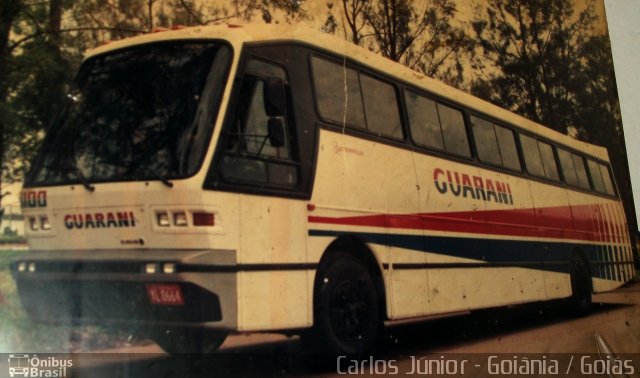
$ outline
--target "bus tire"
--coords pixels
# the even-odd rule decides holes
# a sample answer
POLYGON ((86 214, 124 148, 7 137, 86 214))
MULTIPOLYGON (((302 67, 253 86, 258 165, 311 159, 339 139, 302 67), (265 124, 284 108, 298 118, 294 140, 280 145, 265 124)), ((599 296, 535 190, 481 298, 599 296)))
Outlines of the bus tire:
POLYGON ((379 336, 382 324, 378 297, 371 274, 361 261, 347 253, 338 252, 329 257, 327 261, 322 263, 316 282, 314 301, 314 325, 311 333, 306 336, 306 341, 324 351, 344 355, 361 356, 372 351, 379 336))
POLYGON ((172 327, 163 327, 154 331, 151 337, 162 349, 171 354, 202 354, 211 353, 217 350, 225 340, 227 336, 227 332, 207 329, 172 327))
POLYGON ((590 313, 592 306, 592 284, 589 266, 586 260, 582 257, 578 255, 574 255, 571 260, 570 275, 572 295, 569 300, 570 309, 575 316, 585 316, 590 313))

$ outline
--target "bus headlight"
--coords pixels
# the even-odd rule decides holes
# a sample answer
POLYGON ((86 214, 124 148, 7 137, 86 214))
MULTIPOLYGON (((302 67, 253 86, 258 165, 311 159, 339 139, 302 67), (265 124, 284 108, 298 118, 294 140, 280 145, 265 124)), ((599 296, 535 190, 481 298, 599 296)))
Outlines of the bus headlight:
POLYGON ((29 217, 29 226, 31 231, 38 231, 39 229, 39 225, 38 220, 37 218, 32 216, 33 217, 29 217))
POLYGON ((155 274, 157 271, 157 264, 155 263, 149 263, 145 264, 145 273, 150 274, 155 274))
POLYGON ((187 217, 186 212, 182 211, 181 212, 177 212, 173 213, 174 221, 174 225, 180 227, 186 227, 187 225, 187 217))
POLYGON ((163 273, 168 274, 172 274, 176 272, 176 264, 174 263, 167 263, 163 264, 163 273))
POLYGON ((27 268, 27 263, 25 262, 20 262, 19 264, 18 262, 18 267, 17 267, 19 272, 25 272, 27 268))
POLYGON ((40 224, 41 230, 46 231, 51 230, 51 225, 49 221, 48 216, 45 215, 40 218, 40 224))
POLYGON ((169 214, 165 211, 161 212, 156 212, 156 217, 157 225, 161 227, 169 227, 170 225, 169 214))
POLYGON ((36 271, 36 266, 35 262, 30 262, 28 265, 28 271, 32 273, 36 271))

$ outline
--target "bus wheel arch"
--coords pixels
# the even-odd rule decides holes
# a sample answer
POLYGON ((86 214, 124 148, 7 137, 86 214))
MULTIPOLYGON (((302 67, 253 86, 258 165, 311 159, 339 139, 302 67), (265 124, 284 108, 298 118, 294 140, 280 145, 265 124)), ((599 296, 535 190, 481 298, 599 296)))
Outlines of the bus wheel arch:
POLYGON ((590 263, 585 253, 580 249, 575 248, 572 252, 569 262, 569 268, 571 288, 572 293, 569 302, 572 312, 578 316, 584 316, 590 313, 592 306, 593 283, 590 263))
POLYGON ((309 344, 329 352, 352 355, 368 354, 374 347, 380 336, 386 314, 386 302, 381 268, 372 251, 359 238, 352 236, 343 236, 333 241, 323 254, 320 260, 314 281, 313 298, 313 326, 304 337, 309 344))
MULTIPOLYGON (((333 255, 340 252, 350 254, 361 262, 367 269, 371 275, 374 283, 379 300, 381 314, 387 320, 387 302, 382 266, 376 258, 372 250, 368 247, 366 243, 356 236, 350 235, 346 235, 337 238, 327 247, 320 260, 317 272, 319 272, 331 257, 333 255)), ((314 282, 314 294, 319 283, 319 281, 317 273, 314 282)))

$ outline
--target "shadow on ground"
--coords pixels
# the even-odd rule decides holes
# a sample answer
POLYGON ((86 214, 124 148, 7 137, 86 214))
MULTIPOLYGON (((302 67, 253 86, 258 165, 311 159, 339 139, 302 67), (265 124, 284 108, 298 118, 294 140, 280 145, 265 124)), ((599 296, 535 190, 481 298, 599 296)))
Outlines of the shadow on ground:
MULTIPOLYGON (((306 352, 301 342, 296 338, 287 341, 228 349, 211 355, 135 355, 101 356, 97 354, 76 356, 81 360, 74 370, 75 377, 163 377, 186 376, 190 377, 211 376, 245 377, 298 376, 311 374, 336 373, 336 357, 306 352), (83 364, 84 360, 93 360, 93 363, 83 364), (102 363, 106 360, 117 361, 102 363)), ((431 353, 458 345, 490 338, 500 338, 512 333, 524 331, 538 327, 573 321, 572 317, 561 303, 552 302, 541 304, 531 304, 504 308, 483 310, 466 315, 392 327, 387 329, 374 359, 401 359, 405 356, 431 353)), ((595 304, 594 314, 621 309, 633 305, 621 304, 595 304)))

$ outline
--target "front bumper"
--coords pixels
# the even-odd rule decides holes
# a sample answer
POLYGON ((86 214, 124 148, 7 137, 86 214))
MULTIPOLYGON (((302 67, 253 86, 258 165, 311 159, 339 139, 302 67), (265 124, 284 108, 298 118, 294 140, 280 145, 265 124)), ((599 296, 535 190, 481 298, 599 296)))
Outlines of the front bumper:
POLYGON ((11 267, 22 305, 33 321, 55 323, 80 322, 87 324, 118 323, 134 323, 145 326, 164 325, 196 326, 216 329, 237 330, 237 271, 235 267, 235 253, 231 251, 201 250, 191 251, 165 250, 157 251, 137 250, 121 251, 31 251, 13 262, 11 267), (147 293, 147 284, 172 284, 180 287, 185 302, 180 305, 165 305, 153 304, 147 293), (173 273, 162 273, 164 264, 175 264, 173 273), (148 273, 145 267, 149 264, 156 264, 155 273, 148 273))

